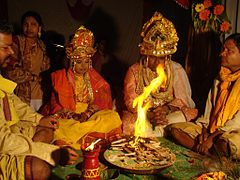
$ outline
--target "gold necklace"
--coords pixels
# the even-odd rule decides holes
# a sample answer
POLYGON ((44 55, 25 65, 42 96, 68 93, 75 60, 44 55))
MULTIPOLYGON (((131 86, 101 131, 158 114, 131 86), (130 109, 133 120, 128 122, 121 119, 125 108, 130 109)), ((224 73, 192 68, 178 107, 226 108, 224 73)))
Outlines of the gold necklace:
MULTIPOLYGON (((151 101, 153 105, 153 106, 157 106, 162 105, 166 103, 171 101, 173 99, 172 90, 172 70, 171 65, 169 60, 167 61, 165 61, 165 70, 167 78, 167 80, 166 84, 164 88, 160 87, 158 87, 156 91, 152 92, 151 91, 151 95, 145 100, 147 101, 151 101)), ((142 65, 142 62, 140 62, 140 67, 139 74, 138 78, 139 78, 137 85, 136 92, 137 94, 141 94, 143 91, 144 87, 148 86, 151 82, 153 79, 157 77, 157 73, 151 70, 151 69, 146 66, 142 65)))

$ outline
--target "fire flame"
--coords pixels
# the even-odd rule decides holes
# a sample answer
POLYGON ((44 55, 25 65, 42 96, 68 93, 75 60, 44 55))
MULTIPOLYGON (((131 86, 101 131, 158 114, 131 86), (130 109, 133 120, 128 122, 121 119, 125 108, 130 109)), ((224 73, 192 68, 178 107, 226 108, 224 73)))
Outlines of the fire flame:
POLYGON ((147 119, 146 114, 147 110, 152 107, 151 106, 150 102, 145 103, 146 98, 151 94, 149 93, 156 91, 158 87, 159 87, 166 84, 167 78, 166 74, 165 74, 163 65, 159 64, 156 69, 156 71, 158 75, 155 79, 153 79, 149 85, 150 86, 145 87, 142 94, 135 98, 133 102, 133 107, 134 109, 137 105, 137 119, 135 125, 135 134, 134 132, 135 140, 135 145, 137 142, 138 137, 145 137, 146 135, 146 129, 150 128, 146 120, 147 119))

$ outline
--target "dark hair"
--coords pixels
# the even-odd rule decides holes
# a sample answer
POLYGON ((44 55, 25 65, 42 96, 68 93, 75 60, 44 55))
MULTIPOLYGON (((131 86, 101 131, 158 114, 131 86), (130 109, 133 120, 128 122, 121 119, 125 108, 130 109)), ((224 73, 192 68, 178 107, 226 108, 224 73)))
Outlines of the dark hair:
POLYGON ((5 21, 0 21, 0 33, 8 34, 12 34, 13 33, 13 29, 12 25, 5 21))
POLYGON ((37 12, 33 11, 29 11, 25 12, 22 16, 21 21, 21 24, 22 26, 26 17, 32 17, 38 22, 39 26, 43 26, 42 18, 41 17, 37 12))
POLYGON ((230 35, 226 38, 226 40, 224 41, 231 39, 235 41, 233 42, 235 42, 237 47, 240 49, 240 33, 235 33, 230 35))

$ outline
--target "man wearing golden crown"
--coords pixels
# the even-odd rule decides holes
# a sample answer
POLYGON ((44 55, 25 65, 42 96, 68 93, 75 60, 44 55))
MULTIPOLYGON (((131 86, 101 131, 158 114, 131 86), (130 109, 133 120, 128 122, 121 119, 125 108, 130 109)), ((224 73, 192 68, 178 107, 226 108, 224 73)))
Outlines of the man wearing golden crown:
POLYGON ((123 133, 127 135, 132 135, 134 131, 134 127, 137 117, 137 108, 133 108, 133 100, 140 95, 146 87, 150 84, 153 79, 157 77, 156 69, 159 64, 163 66, 166 77, 166 83, 156 88, 144 101, 144 103, 149 102, 151 107, 148 110, 146 115, 151 128, 147 130, 147 136, 164 136, 164 127, 168 124, 181 121, 183 122, 193 120, 197 115, 197 110, 193 108, 196 106, 191 98, 191 90, 187 75, 181 65, 171 60, 171 55, 175 53, 177 49, 178 36, 173 24, 167 19, 162 16, 163 15, 156 11, 152 18, 147 22, 144 25, 141 33, 142 41, 140 45, 140 53, 142 57, 139 62, 133 65, 129 68, 124 81, 124 99, 127 110, 123 112, 122 120, 123 122, 123 133))
POLYGON ((109 84, 91 67, 91 58, 96 51, 93 47, 94 43, 94 37, 92 32, 83 26, 81 26, 76 32, 66 51, 67 57, 71 63, 70 68, 59 70, 51 74, 53 89, 51 100, 46 106, 42 108, 42 113, 45 115, 53 115, 59 118, 59 128, 55 132, 55 136, 56 144, 61 145, 70 145, 77 149, 80 149, 80 145, 83 140, 86 141, 86 138, 102 138, 104 139, 121 133, 121 125, 122 123, 118 113, 112 110, 112 98, 109 84))

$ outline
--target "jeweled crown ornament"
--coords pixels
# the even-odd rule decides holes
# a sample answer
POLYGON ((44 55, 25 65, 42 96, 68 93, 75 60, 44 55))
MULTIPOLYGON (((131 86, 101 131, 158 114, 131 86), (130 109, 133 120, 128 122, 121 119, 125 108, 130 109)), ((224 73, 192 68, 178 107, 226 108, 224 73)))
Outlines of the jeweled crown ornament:
POLYGON ((165 18, 164 18, 162 14, 158 12, 155 12, 152 18, 144 24, 141 34, 142 39, 142 43, 140 43, 140 54, 145 55, 150 55, 154 56, 161 57, 173 54, 176 52, 177 48, 177 43, 179 39, 175 28, 172 22, 165 18))
POLYGON ((87 30, 84 26, 80 26, 76 31, 72 40, 68 47, 66 49, 67 57, 70 59, 77 59, 85 57, 92 57, 96 51, 97 50, 93 47, 94 45, 94 36, 92 32, 88 29, 87 30))

